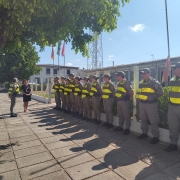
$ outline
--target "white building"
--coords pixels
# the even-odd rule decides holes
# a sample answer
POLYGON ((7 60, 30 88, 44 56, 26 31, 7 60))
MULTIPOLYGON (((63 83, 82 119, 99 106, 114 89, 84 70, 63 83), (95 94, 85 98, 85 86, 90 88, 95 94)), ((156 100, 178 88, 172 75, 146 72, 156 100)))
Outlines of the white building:
POLYGON ((47 83, 47 80, 49 77, 53 77, 52 78, 56 76, 61 77, 63 76, 68 77, 68 74, 72 73, 76 76, 84 77, 86 74, 83 69, 79 69, 79 67, 63 66, 59 66, 58 68, 58 65, 48 64, 38 64, 37 66, 41 68, 41 70, 39 74, 36 74, 30 77, 29 80, 30 82, 34 82, 35 83, 37 78, 37 81, 38 85, 41 81, 42 78, 43 82, 43 83, 47 83), (54 72, 53 74, 53 70, 54 68, 54 72))

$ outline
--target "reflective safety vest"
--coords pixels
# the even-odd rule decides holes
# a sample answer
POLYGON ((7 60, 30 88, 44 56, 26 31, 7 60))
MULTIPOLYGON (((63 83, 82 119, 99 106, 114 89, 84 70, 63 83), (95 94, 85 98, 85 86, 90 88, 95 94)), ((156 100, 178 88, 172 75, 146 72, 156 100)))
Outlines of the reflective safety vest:
POLYGON ((90 96, 94 96, 94 94, 98 92, 97 87, 97 82, 94 82, 91 87, 90 96))
POLYGON ((69 88, 73 90, 70 92, 73 92, 75 87, 75 83, 74 80, 70 80, 69 84, 69 88))
POLYGON ((80 83, 77 84, 76 82, 74 90, 74 95, 76 96, 81 95, 82 92, 80 88, 80 83))
POLYGON ((170 80, 169 85, 169 102, 176 105, 180 105, 180 78, 178 79, 175 77, 174 77, 170 80))
POLYGON ((59 83, 55 83, 53 86, 54 92, 59 92, 59 87, 60 89, 59 83))
POLYGON ((20 90, 18 85, 16 85, 16 88, 14 92, 14 88, 15 84, 10 84, 10 86, 8 92, 9 95, 14 95, 12 93, 16 94, 20 94, 20 90))
POLYGON ((89 93, 88 88, 88 84, 86 84, 83 86, 82 93, 82 99, 88 96, 89 96, 90 91, 89 93))
POLYGON ((103 85, 102 92, 102 97, 103 99, 107 99, 113 96, 112 91, 110 89, 110 83, 106 83, 103 85))
POLYGON ((156 92, 152 86, 151 88, 150 82, 145 82, 144 84, 144 80, 141 80, 139 84, 139 88, 137 93, 136 98, 140 100, 140 101, 144 101, 145 103, 145 101, 149 102, 157 100, 158 99, 153 98, 156 97, 156 92))
POLYGON ((65 84, 63 81, 60 85, 59 93, 60 92, 64 92, 64 88, 65 84))
POLYGON ((72 93, 72 89, 69 88, 69 84, 65 84, 64 87, 64 95, 68 95, 71 91, 72 93))
POLYGON ((118 98, 120 98, 127 92, 125 88, 124 89, 124 85, 125 81, 122 81, 121 83, 120 81, 116 90, 115 96, 118 98))

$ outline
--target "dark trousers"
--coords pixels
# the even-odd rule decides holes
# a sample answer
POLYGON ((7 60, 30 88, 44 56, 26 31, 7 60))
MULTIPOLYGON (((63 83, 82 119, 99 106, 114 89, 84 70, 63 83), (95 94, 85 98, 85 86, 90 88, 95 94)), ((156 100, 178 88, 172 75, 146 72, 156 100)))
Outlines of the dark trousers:
POLYGON ((11 99, 10 112, 12 114, 13 114, 13 110, 15 106, 16 102, 16 95, 11 95, 10 99, 11 99))

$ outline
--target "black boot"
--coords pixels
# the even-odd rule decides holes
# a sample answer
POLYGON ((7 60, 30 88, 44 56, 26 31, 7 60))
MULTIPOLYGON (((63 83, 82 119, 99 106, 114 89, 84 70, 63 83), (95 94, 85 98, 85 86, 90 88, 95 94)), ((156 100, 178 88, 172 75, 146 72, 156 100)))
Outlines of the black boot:
POLYGON ((123 133, 121 134, 126 135, 130 134, 130 133, 129 129, 125 129, 123 133))
POLYGON ((55 109, 55 111, 58 107, 57 106, 52 109, 55 109))
POLYGON ((101 121, 100 120, 96 120, 95 124, 101 124, 101 121))
POLYGON ((143 139, 148 138, 147 134, 142 133, 141 135, 136 138, 138 139, 143 139))
POLYGON ((178 149, 177 145, 171 144, 166 148, 165 147, 165 151, 168 152, 177 151, 178 149))
POLYGON ((105 128, 109 129, 113 128, 113 125, 111 124, 107 124, 109 125, 105 128))
POLYGON ((121 127, 117 127, 112 130, 114 131, 123 131, 123 128, 121 127))
POLYGON ((159 143, 159 138, 157 137, 153 137, 151 141, 150 140, 150 144, 155 144, 159 143))
POLYGON ((17 117, 17 114, 11 113, 10 117, 17 117))
POLYGON ((110 124, 106 122, 105 122, 101 125, 104 126, 108 126, 110 124))

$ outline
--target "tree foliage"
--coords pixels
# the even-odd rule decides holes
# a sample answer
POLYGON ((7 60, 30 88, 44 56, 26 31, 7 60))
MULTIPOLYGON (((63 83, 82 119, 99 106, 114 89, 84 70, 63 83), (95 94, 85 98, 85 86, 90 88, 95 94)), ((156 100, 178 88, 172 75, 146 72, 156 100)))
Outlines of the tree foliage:
POLYGON ((28 40, 33 43, 36 43, 42 48, 49 45, 53 45, 59 41, 71 42, 73 48, 77 52, 79 49, 85 56, 87 53, 86 44, 92 40, 92 36, 88 34, 89 29, 90 31, 100 33, 104 31, 110 32, 116 28, 117 19, 120 15, 120 5, 124 6, 125 2, 129 2, 131 0, 0 0, 0 49, 7 46, 10 50, 18 45, 20 47, 24 40, 28 40))
POLYGON ((32 44, 28 42, 22 44, 22 47, 18 47, 15 49, 14 49, 13 53, 9 52, 9 50, 4 48, 3 49, 0 54, 0 82, 4 82, 6 81, 11 82, 14 77, 18 77, 20 79, 29 79, 29 78, 31 75, 39 73, 40 69, 40 68, 36 66, 36 62, 37 64, 39 61, 39 57, 34 46, 32 46, 32 44))

